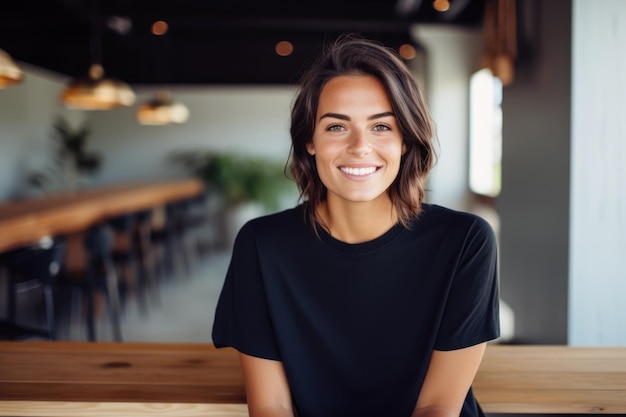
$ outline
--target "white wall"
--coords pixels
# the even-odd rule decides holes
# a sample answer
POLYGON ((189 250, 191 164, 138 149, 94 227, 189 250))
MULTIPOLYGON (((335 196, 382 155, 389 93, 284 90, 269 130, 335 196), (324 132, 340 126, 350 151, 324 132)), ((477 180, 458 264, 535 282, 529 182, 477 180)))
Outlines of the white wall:
POLYGON ((52 150, 51 127, 56 115, 63 115, 72 123, 78 123, 83 116, 79 114, 72 114, 63 108, 57 99, 62 87, 61 80, 53 74, 31 67, 22 65, 25 71, 25 81, 19 85, 4 89, 0 89, 0 201, 23 195, 25 179, 29 172, 43 169, 49 162, 48 156, 52 150))
POLYGON ((103 183, 133 179, 159 179, 175 177, 186 174, 165 160, 171 151, 204 149, 262 156, 286 162, 290 146, 289 127, 290 108, 294 90, 287 86, 247 87, 199 87, 190 88, 172 88, 173 97, 187 105, 190 111, 190 118, 184 125, 148 126, 139 125, 135 119, 136 107, 154 94, 155 88, 143 88, 139 91, 137 103, 131 108, 89 114, 89 121, 93 129, 92 143, 103 155, 106 161, 96 181, 103 183))
POLYGON ((439 143, 437 163, 431 173, 429 179, 428 202, 466 211, 469 206, 468 163, 469 111, 469 85, 471 74, 479 69, 482 43, 482 35, 480 30, 459 28, 436 25, 415 25, 412 30, 413 37, 426 49, 425 61, 426 65, 426 94, 433 119, 436 125, 436 132, 439 143))
POLYGON ((626 346, 626 262, 626 171, 626 63, 626 3, 622 0, 603 0, 600 8, 597 3, 586 0, 573 0, 573 44, 572 115, 571 218, 569 310, 569 344, 576 345, 626 346))

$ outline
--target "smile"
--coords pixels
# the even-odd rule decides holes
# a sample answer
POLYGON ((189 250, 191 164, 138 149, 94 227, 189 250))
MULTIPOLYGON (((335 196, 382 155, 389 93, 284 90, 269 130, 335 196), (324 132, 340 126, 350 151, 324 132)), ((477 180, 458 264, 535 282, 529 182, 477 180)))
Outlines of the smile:
POLYGON ((360 176, 368 175, 373 173, 379 168, 375 167, 364 167, 360 168, 344 167, 340 167, 341 171, 347 174, 353 175, 360 176))

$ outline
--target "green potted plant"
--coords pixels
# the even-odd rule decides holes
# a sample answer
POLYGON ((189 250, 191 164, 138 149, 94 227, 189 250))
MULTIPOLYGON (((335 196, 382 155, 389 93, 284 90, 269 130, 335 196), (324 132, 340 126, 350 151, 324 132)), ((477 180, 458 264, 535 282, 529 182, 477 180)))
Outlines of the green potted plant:
POLYGON ((53 163, 44 170, 30 173, 27 179, 29 184, 45 192, 63 189, 74 189, 88 176, 94 175, 100 168, 102 160, 100 154, 87 150, 87 141, 90 131, 85 125, 74 128, 63 118, 59 116, 53 124, 53 131, 52 138, 56 144, 53 156, 53 163))
POLYGON ((266 158, 247 156, 225 152, 199 151, 179 151, 172 153, 169 157, 171 162, 184 168, 193 175, 199 178, 204 182, 208 194, 219 199, 218 215, 221 219, 219 223, 223 229, 219 231, 226 245, 231 244, 237 230, 246 219, 260 214, 278 209, 282 198, 288 194, 296 192, 295 183, 286 176, 284 164, 266 158))
POLYGON ((173 153, 170 160, 184 167, 193 175, 203 180, 208 192, 218 195, 226 206, 231 207, 247 203, 258 203, 271 211, 279 206, 281 195, 294 185, 286 176, 283 165, 274 161, 265 158, 245 156, 227 153, 183 151, 173 153))

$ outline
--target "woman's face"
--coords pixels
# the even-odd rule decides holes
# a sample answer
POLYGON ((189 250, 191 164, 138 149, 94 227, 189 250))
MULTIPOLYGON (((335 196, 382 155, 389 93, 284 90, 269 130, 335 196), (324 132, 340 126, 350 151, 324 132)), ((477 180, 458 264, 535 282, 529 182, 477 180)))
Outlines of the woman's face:
POLYGON ((328 190, 327 196, 328 200, 338 199, 347 202, 366 202, 389 198, 387 190, 398 175, 401 157, 404 152, 401 134, 388 97, 382 83, 373 76, 346 75, 333 78, 321 90, 312 141, 306 146, 309 154, 314 155, 318 172, 321 180, 328 190))

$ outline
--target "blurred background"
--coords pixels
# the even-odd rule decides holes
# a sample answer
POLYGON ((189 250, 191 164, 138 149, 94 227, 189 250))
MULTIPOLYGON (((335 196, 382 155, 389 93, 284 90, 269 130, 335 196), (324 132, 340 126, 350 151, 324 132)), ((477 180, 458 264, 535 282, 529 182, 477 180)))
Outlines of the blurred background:
POLYGON ((626 293, 626 187, 625 58, 626 3, 620 0, 365 0, 251 1, 25 0, 0 13, 0 218, 1 310, 4 338, 49 337, 52 330, 56 339, 143 341, 209 341, 214 308, 228 264, 233 236, 246 219, 298 204, 297 189, 282 173, 289 153, 289 116, 299 75, 326 45, 342 33, 357 33, 397 50, 425 92, 437 127, 440 158, 429 179, 429 202, 485 216, 499 234, 503 343, 625 345, 626 293), (153 186, 155 196, 131 203, 153 186), (58 228, 37 231, 35 225, 47 222, 58 228), (107 213, 92 218, 96 206, 107 213))

